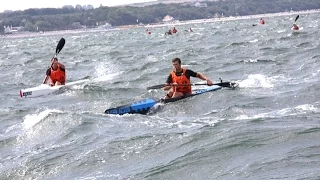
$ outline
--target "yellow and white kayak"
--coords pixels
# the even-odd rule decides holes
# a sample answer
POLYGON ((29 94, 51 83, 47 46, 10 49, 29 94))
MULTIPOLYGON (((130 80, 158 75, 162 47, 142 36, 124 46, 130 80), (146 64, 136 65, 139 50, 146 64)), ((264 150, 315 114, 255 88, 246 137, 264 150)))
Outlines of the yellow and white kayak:
POLYGON ((73 82, 67 83, 64 85, 55 86, 51 86, 47 84, 42 84, 36 87, 29 88, 25 89, 21 89, 20 92, 20 97, 37 97, 50 94, 59 90, 63 88, 68 87, 75 85, 78 85, 86 82, 90 80, 86 79, 83 79, 85 80, 80 80, 73 82))

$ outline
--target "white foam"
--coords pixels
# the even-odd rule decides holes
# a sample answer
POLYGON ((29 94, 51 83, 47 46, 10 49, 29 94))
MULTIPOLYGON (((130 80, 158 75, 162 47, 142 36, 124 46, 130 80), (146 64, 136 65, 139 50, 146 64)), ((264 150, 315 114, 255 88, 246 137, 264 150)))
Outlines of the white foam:
POLYGON ((259 61, 256 59, 247 59, 243 61, 246 63, 255 63, 259 61))
POLYGON ((54 112, 57 113, 62 113, 62 111, 58 110, 52 110, 49 109, 45 110, 37 114, 30 114, 25 116, 24 118, 23 125, 25 129, 28 129, 32 127, 38 123, 42 120, 46 118, 49 114, 54 112))
POLYGON ((309 104, 302 104, 304 105, 300 105, 296 107, 297 110, 306 111, 304 112, 309 111, 317 111, 318 109, 317 107, 316 109, 313 105, 309 104))
POLYGON ((258 39, 253 39, 255 40, 248 41, 251 43, 258 42, 258 39))
POLYGON ((254 75, 249 75, 248 78, 242 81, 238 82, 239 83, 239 87, 244 88, 254 87, 255 88, 273 88, 274 86, 272 82, 273 80, 273 78, 269 78, 264 75, 260 74, 252 74, 254 75))
POLYGON ((244 114, 240 115, 233 120, 248 120, 255 119, 272 118, 276 118, 288 116, 294 116, 304 114, 310 112, 314 112, 318 110, 318 108, 315 108, 313 105, 309 104, 305 104, 292 108, 286 108, 278 110, 271 111, 269 112, 252 115, 248 115, 244 114))
POLYGON ((108 69, 104 66, 98 66, 97 68, 96 66, 96 70, 95 72, 97 73, 95 73, 97 77, 98 78, 94 78, 94 81, 99 81, 97 82, 103 81, 107 81, 111 80, 115 77, 122 73, 123 72, 120 72, 110 73, 110 69, 108 69))
POLYGON ((317 76, 319 74, 320 70, 315 71, 317 72, 312 73, 312 76, 317 76))
POLYGON ((0 108, 0 112, 5 112, 6 113, 10 112, 10 109, 8 108, 0 108))
POLYGON ((282 33, 286 31, 287 30, 284 29, 277 31, 277 33, 282 33))
POLYGON ((269 118, 282 117, 290 114, 290 113, 292 109, 288 108, 286 108, 284 109, 278 110, 265 113, 262 113, 254 115, 248 115, 244 114, 240 115, 239 116, 234 119, 236 120, 245 120, 256 119, 269 118))

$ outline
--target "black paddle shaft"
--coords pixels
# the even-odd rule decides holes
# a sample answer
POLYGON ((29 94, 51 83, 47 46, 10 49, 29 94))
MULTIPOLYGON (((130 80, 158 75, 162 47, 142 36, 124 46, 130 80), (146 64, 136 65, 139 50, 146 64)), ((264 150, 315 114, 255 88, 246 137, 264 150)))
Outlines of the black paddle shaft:
MULTIPOLYGON (((217 83, 212 85, 217 85, 223 87, 227 87, 231 88, 233 87, 235 83, 225 82, 220 82, 222 83, 217 83)), ((161 85, 150 86, 152 87, 147 87, 148 90, 153 89, 158 89, 163 88, 167 85, 165 84, 159 84, 161 85)), ((198 85, 208 85, 206 84, 201 83, 199 84, 186 84, 189 85, 195 86, 198 85)), ((186 85, 181 85, 184 86, 186 85)))

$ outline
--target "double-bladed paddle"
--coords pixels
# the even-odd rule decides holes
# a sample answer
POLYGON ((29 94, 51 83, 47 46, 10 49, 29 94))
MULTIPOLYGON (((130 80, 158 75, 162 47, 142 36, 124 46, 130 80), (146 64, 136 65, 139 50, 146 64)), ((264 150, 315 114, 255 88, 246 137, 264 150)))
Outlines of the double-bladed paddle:
MULTIPOLYGON (((217 85, 223 87, 229 87, 229 88, 233 87, 233 83, 227 82, 220 82, 222 83, 217 83, 212 85, 217 85)), ((152 87, 147 87, 148 90, 153 89, 158 89, 163 88, 167 85, 165 84, 159 84, 161 85, 150 86, 152 87)), ((175 86, 191 86, 189 85, 193 86, 202 85, 207 85, 207 83, 197 83, 193 84, 189 84, 177 85, 175 86)))
POLYGON ((62 49, 64 47, 65 43, 65 39, 63 38, 62 37, 57 45, 56 49, 56 53, 54 57, 56 57, 62 49))
MULTIPOLYGON (((53 57, 53 58, 57 57, 57 56, 64 46, 65 44, 65 39, 63 38, 61 38, 57 45, 56 50, 56 52, 54 56, 53 57)), ((44 84, 46 80, 48 77, 49 76, 46 76, 43 82, 43 84, 44 84)))
POLYGON ((295 24, 299 17, 299 15, 297 15, 293 24, 295 24))

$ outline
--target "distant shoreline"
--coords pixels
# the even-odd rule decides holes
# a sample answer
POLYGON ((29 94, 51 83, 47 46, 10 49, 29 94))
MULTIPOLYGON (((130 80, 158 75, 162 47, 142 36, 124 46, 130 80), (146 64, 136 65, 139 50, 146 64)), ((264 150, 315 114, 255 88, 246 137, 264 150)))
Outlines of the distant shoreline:
POLYGON ((159 27, 174 25, 176 26, 177 25, 194 24, 208 22, 214 22, 229 21, 245 19, 254 19, 270 17, 287 16, 294 15, 309 14, 320 13, 320 9, 316 9, 314 10, 299 11, 287 12, 274 13, 262 14, 250 15, 244 16, 232 17, 226 17, 207 19, 202 19, 185 21, 175 22, 169 22, 165 24, 158 24, 160 23, 147 25, 144 27, 148 28, 159 27))
POLYGON ((230 21, 234 20, 249 19, 272 17, 285 16, 307 14, 320 13, 320 9, 316 9, 314 10, 298 11, 288 12, 272 13, 264 14, 250 15, 244 16, 230 17, 226 17, 207 19, 203 19, 193 20, 173 22, 161 23, 150 24, 141 26, 137 25, 128 25, 124 26, 116 27, 112 29, 83 29, 71 30, 53 31, 49 31, 41 33, 37 32, 26 32, 16 33, 4 36, 0 36, 0 39, 22 38, 32 37, 49 36, 58 35, 73 34, 77 34, 87 32, 101 32, 118 30, 130 28, 142 28, 140 27, 148 28, 152 28, 170 26, 175 26, 189 24, 195 24, 207 22, 211 23, 212 22, 230 21))
POLYGON ((107 31, 116 30, 119 28, 115 28, 113 29, 108 30, 106 29, 84 29, 70 30, 52 31, 46 31, 41 33, 39 32, 24 32, 11 34, 3 36, 0 36, 0 39, 23 38, 33 37, 50 36, 58 35, 73 34, 77 34, 87 32, 100 32, 107 31))

